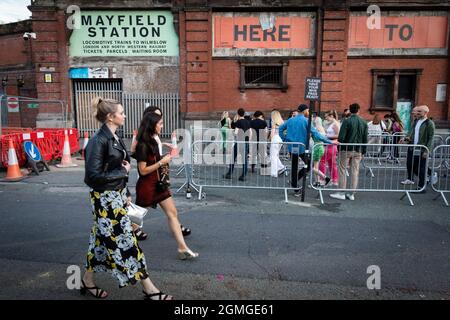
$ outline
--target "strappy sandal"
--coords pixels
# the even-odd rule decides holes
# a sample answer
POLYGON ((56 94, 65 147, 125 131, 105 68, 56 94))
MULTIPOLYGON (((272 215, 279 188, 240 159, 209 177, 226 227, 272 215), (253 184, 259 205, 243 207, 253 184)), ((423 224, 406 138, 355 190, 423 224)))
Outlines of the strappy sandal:
POLYGON ((189 228, 185 228, 185 227, 181 225, 181 229, 183 236, 187 236, 191 234, 191 230, 189 228))
POLYGON ((137 240, 142 241, 146 240, 148 236, 149 235, 144 232, 143 232, 141 228, 134 230, 135 237, 136 235, 137 240))
POLYGON ((159 300, 173 300, 173 297, 169 295, 165 294, 162 292, 155 293, 151 294, 148 294, 144 291, 143 290, 144 296, 144 300, 158 301, 159 300))
POLYGON ((82 286, 80 289, 80 294, 82 295, 86 295, 87 291, 88 292, 94 297, 98 299, 104 299, 108 297, 108 296, 107 292, 95 286, 96 287, 87 287, 84 282, 84 280, 82 280, 82 286), (90 291, 91 290, 96 290, 95 293, 95 294, 90 291), (104 297, 103 294, 106 293, 106 294, 104 297))

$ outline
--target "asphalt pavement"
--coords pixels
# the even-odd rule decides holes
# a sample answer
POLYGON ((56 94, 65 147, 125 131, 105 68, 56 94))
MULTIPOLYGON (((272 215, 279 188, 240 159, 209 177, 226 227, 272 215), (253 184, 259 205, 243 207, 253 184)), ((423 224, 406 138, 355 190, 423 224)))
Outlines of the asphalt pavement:
MULTIPOLYGON (((450 209, 432 192, 412 196, 416 206, 410 206, 407 199, 400 200, 401 193, 357 193, 355 201, 332 200, 325 191, 325 205, 320 204, 315 190, 307 189, 306 204, 289 194, 289 204, 284 203, 283 191, 231 189, 205 189, 206 199, 198 200, 194 192, 192 199, 186 199, 183 192, 174 195, 182 224, 192 229, 192 234, 186 239, 189 246, 201 255, 194 261, 177 261, 175 241, 169 231, 164 213, 159 209, 150 211, 145 220, 144 229, 150 237, 140 244, 145 253, 152 279, 158 287, 180 299, 204 300, 257 299, 450 299, 450 209), (378 266, 380 270, 380 289, 368 290, 368 266, 378 266)), ((83 299, 76 290, 69 290, 66 284, 69 266, 83 267, 92 220, 87 186, 83 184, 84 169, 82 161, 77 161, 79 167, 61 170, 51 165, 51 170, 15 183, 0 182, 0 232, 2 236, 0 247, 0 282, 0 299, 83 299)), ((110 293, 110 299, 141 299, 141 287, 128 287, 120 290, 116 281, 110 274, 98 274, 98 284, 110 293)), ((173 191, 184 182, 182 175, 177 177, 172 171, 173 191)), ((133 194, 136 180, 135 170, 131 175, 130 188, 133 194)))

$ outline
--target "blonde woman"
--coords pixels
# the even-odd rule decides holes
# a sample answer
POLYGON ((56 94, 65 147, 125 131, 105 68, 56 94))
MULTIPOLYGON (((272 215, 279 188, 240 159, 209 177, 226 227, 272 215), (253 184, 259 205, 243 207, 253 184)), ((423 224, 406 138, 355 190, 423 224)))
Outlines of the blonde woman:
POLYGON ((275 109, 271 112, 271 131, 270 135, 271 139, 270 151, 271 169, 271 176, 276 177, 284 172, 286 168, 282 163, 279 158, 279 153, 281 149, 282 145, 282 140, 278 132, 279 128, 284 122, 279 111, 275 109))
POLYGON ((226 147, 226 142, 228 139, 228 133, 231 128, 231 119, 230 119, 228 111, 224 111, 222 114, 221 120, 219 121, 219 125, 221 129, 222 141, 222 147, 225 151, 226 147))
POLYGON ((88 293, 96 298, 104 298, 108 296, 107 292, 97 287, 94 278, 94 273, 110 271, 118 281, 120 288, 140 282, 143 286, 144 300, 172 300, 172 296, 162 293, 152 282, 149 277, 145 256, 137 241, 132 229, 131 222, 126 209, 131 201, 130 193, 127 187, 129 173, 131 169, 130 162, 130 157, 122 140, 116 133, 118 128, 124 125, 126 116, 123 107, 120 102, 109 99, 95 98, 92 103, 96 119, 103 125, 90 140, 86 148, 85 169, 85 177, 84 181, 90 188, 90 198, 92 207, 93 225, 91 232, 86 262, 86 271, 82 279, 80 294, 88 293))

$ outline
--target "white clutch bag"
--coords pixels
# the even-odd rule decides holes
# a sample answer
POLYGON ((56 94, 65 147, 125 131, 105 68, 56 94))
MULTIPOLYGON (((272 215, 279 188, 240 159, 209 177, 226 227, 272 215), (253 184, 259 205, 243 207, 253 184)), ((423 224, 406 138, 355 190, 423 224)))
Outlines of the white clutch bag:
POLYGON ((129 203, 131 204, 127 207, 127 213, 131 221, 136 224, 142 227, 143 223, 143 220, 146 215, 148 211, 148 209, 139 206, 133 203, 129 203))

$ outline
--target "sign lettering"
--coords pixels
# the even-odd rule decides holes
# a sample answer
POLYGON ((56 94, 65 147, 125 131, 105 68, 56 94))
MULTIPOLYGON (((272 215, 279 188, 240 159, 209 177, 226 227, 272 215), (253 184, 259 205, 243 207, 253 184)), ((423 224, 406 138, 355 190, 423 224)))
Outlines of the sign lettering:
POLYGON ((448 36, 448 16, 406 16, 402 17, 390 16, 382 16, 379 30, 375 28, 369 29, 367 26, 367 19, 365 16, 353 15, 350 17, 349 40, 349 49, 446 49, 448 36))
POLYGON ((214 48, 221 49, 221 48, 242 49, 312 49, 311 38, 311 25, 313 18, 304 16, 286 16, 281 13, 274 15, 273 24, 268 28, 261 20, 259 16, 231 16, 215 15, 213 19, 214 23, 214 48))
POLYGON ((70 40, 70 56, 178 56, 178 38, 174 29, 172 12, 166 11, 87 11, 81 13, 80 28, 74 30, 70 40))
POLYGON ((305 88, 305 94, 304 99, 307 100, 314 101, 318 101, 320 100, 321 88, 321 78, 309 77, 307 79, 306 77, 305 88))

